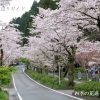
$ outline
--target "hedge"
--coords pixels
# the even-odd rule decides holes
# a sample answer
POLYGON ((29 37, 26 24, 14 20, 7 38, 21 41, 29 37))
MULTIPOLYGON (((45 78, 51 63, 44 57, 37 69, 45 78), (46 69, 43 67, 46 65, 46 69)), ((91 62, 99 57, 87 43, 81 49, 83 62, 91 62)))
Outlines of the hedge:
POLYGON ((63 79, 61 79, 61 84, 59 85, 58 79, 59 81, 58 77, 51 76, 46 74, 42 74, 31 70, 26 70, 26 73, 32 78, 40 83, 45 85, 51 88, 58 89, 70 89, 74 88, 68 85, 68 81, 67 81, 63 79))
POLYGON ((96 82, 92 81, 91 82, 81 83, 76 85, 74 88, 75 95, 86 96, 99 96, 100 98, 100 82, 96 82))

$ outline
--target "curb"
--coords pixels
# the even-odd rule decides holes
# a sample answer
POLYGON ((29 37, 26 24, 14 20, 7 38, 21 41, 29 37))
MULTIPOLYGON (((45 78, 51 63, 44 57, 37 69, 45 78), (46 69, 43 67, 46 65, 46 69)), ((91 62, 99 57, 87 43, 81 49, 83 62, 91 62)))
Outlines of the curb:
POLYGON ((30 80, 43 87, 50 90, 63 95, 67 96, 71 98, 73 98, 77 100, 85 100, 80 98, 67 94, 66 94, 62 92, 55 90, 43 85, 44 84, 41 84, 34 80, 30 77, 29 78, 29 74, 28 76, 24 71, 23 69, 23 72, 30 80))

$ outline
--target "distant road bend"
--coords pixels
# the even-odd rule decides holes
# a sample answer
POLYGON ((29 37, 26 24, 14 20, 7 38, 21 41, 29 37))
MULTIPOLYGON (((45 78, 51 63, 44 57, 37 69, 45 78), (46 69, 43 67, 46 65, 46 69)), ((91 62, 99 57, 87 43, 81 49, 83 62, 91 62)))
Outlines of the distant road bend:
POLYGON ((18 71, 13 75, 13 79, 14 81, 15 87, 20 97, 20 100, 78 100, 73 98, 72 98, 59 93, 57 93, 51 90, 45 88, 39 85, 32 81, 24 74, 23 69, 24 68, 23 65, 19 65, 21 66, 18 66, 18 71))

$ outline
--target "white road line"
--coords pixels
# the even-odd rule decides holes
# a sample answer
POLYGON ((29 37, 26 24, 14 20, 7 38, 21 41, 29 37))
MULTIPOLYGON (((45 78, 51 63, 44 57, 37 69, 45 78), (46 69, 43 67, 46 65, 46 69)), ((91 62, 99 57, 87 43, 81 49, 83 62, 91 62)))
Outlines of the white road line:
POLYGON ((30 80, 43 87, 50 90, 60 94, 65 95, 72 98, 79 100, 85 100, 71 95, 67 94, 64 93, 50 88, 39 83, 28 76, 24 71, 23 69, 23 72, 30 80))
POLYGON ((15 84, 14 78, 13 74, 12 76, 14 87, 20 100, 23 100, 18 91, 15 84))

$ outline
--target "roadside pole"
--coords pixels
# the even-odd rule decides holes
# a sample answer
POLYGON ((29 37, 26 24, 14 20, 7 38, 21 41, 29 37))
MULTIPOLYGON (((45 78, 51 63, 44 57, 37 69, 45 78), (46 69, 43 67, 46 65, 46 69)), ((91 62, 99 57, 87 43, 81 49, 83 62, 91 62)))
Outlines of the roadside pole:
POLYGON ((59 69, 59 86, 61 82, 61 70, 59 65, 58 63, 59 69))

